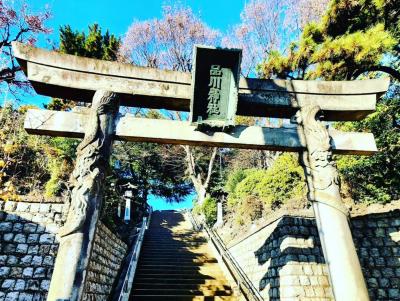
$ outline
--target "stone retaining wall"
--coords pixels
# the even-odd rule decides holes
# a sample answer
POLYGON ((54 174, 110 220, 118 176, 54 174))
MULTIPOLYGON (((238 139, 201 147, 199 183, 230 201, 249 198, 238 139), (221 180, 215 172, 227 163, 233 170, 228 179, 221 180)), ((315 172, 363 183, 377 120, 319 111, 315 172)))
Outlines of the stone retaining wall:
POLYGON ((58 247, 58 242, 55 235, 62 224, 65 213, 65 209, 63 204, 47 204, 15 202, 6 202, 0 201, 0 242, 1 246, 0 253, 0 300, 45 300, 49 287, 51 276, 58 247))
POLYGON ((116 277, 120 269, 121 264, 127 252, 127 245, 121 241, 105 226, 101 223, 99 223, 95 237, 95 243, 93 248, 91 260, 89 266, 84 296, 83 300, 87 300, 106 301, 110 294, 116 277))
POLYGON ((371 300, 400 300, 400 210, 396 210, 391 212, 371 214, 352 218, 352 232, 354 240, 363 270, 364 276, 367 282, 368 289, 371 300))
POLYGON ((295 300, 332 300, 332 292, 329 284, 327 268, 323 256, 314 219, 309 217, 283 216, 269 224, 240 242, 229 248, 230 251, 253 284, 259 291, 264 300, 295 300))
MULTIPOLYGON (((0 201, 0 300, 15 301, 34 301, 46 300, 59 242, 56 234, 65 221, 68 207, 63 204, 14 202, 6 202, 0 201)), ((85 300, 95 300, 91 297, 97 293, 96 300, 106 300, 110 292, 122 260, 126 252, 126 245, 107 229, 107 228, 100 222, 96 233, 94 249, 89 268, 87 285, 84 291, 87 295, 85 300)))
MULTIPOLYGON (((332 292, 329 281, 327 268, 323 255, 314 218, 309 210, 300 216, 285 214, 268 223, 240 241, 229 246, 230 251, 253 284, 259 291, 264 300, 333 300, 332 292)), ((367 284, 371 300, 400 300, 400 209, 390 212, 364 215, 352 218, 351 222, 354 240, 367 284)))

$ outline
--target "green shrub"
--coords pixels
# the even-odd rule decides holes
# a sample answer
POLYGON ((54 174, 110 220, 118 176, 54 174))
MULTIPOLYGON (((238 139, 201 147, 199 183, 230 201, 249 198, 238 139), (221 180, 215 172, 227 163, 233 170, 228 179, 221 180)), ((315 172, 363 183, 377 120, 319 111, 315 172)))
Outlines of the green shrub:
POLYGON ((192 209, 192 213, 195 215, 204 215, 205 221, 208 226, 212 226, 216 222, 217 218, 217 200, 211 197, 207 197, 202 204, 196 203, 192 209))
POLYGON ((49 198, 57 195, 61 192, 62 188, 61 181, 60 179, 62 175, 62 166, 60 160, 55 159, 57 158, 53 158, 49 160, 48 167, 51 177, 50 175, 50 180, 46 183, 45 188, 45 196, 49 198))
POLYGON ((202 204, 200 204, 196 201, 194 204, 192 211, 192 214, 197 215, 201 215, 202 213, 202 204))
POLYGON ((202 206, 202 211, 204 215, 207 225, 211 226, 216 223, 217 217, 217 202, 214 198, 208 197, 204 200, 204 202, 202 206))
POLYGON ((240 205, 242 201, 250 197, 253 202, 258 199, 262 201, 263 205, 269 208, 276 206, 289 200, 295 198, 303 197, 305 186, 303 168, 298 164, 297 155, 286 153, 278 157, 271 168, 264 170, 250 169, 241 173, 237 172, 232 176, 231 182, 230 191, 228 198, 228 207, 232 208, 240 205), (242 175, 246 176, 240 181, 238 181, 242 175))
POLYGON ((336 123, 335 127, 342 130, 362 132, 364 131, 373 132, 379 152, 371 156, 336 156, 336 160, 340 174, 342 178, 349 188, 352 197, 356 202, 371 203, 386 203, 394 199, 398 199, 400 195, 400 128, 399 124, 400 116, 400 98, 396 98, 384 100, 377 105, 377 111, 370 115, 362 121, 356 122, 336 123))
POLYGON ((298 163, 297 155, 287 153, 278 157, 272 166, 272 167, 267 170, 266 175, 257 186, 257 191, 267 206, 271 206, 278 205, 294 198, 300 198, 303 194, 305 186, 303 168, 298 163))
POLYGON ((234 193, 235 189, 238 184, 239 183, 246 178, 247 171, 246 170, 238 169, 239 170, 234 170, 233 172, 229 174, 225 185, 225 191, 229 193, 234 193))

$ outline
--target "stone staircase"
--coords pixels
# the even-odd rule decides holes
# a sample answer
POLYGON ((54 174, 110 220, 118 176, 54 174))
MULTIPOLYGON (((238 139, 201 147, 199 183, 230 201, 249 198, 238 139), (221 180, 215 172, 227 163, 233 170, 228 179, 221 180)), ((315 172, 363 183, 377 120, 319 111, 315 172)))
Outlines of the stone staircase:
POLYGON ((145 236, 140 256, 130 300, 137 301, 170 300, 178 301, 201 300, 210 301, 237 300, 224 275, 207 244, 206 238, 200 233, 192 230, 190 222, 186 219, 182 213, 175 211, 155 211, 152 216, 150 227, 145 236))

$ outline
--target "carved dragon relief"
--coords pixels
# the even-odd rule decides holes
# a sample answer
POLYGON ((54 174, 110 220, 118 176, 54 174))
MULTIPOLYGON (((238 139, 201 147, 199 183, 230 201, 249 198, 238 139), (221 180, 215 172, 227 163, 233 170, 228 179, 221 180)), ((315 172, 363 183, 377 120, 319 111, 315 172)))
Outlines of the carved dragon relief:
POLYGON ((102 193, 102 186, 108 167, 108 163, 112 141, 111 136, 113 132, 113 121, 118 112, 118 102, 116 94, 108 91, 97 91, 94 96, 92 106, 88 118, 88 122, 86 126, 84 138, 77 148, 77 154, 76 165, 71 176, 70 181, 72 188, 70 199, 70 207, 67 218, 66 224, 60 229, 59 234, 61 238, 73 233, 80 232, 87 218, 91 218, 87 214, 87 210, 90 203, 96 201, 102 193))
POLYGON ((303 165, 306 174, 307 184, 309 189, 309 193, 308 197, 310 201, 320 202, 336 208, 347 215, 349 210, 343 205, 340 194, 340 181, 337 169, 336 164, 332 159, 332 155, 331 138, 325 124, 320 120, 318 115, 321 110, 320 106, 312 105, 305 105, 296 113, 295 122, 300 125, 302 129, 301 138, 307 147, 307 151, 303 152, 300 157, 301 164, 303 165))

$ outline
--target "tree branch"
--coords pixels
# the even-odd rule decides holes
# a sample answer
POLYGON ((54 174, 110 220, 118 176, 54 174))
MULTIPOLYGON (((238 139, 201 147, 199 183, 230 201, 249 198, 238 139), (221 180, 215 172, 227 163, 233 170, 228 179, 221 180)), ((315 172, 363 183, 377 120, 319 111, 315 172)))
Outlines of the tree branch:
POLYGON ((362 74, 366 72, 369 72, 378 71, 386 73, 390 75, 397 80, 400 81, 400 72, 390 67, 386 66, 370 66, 372 67, 368 67, 361 69, 357 69, 353 74, 352 78, 355 79, 362 74))
POLYGON ((213 169, 213 167, 217 153, 218 149, 217 147, 214 147, 211 156, 209 163, 206 180, 205 181, 203 185, 206 190, 207 190, 208 186, 210 182, 211 177, 213 169))

